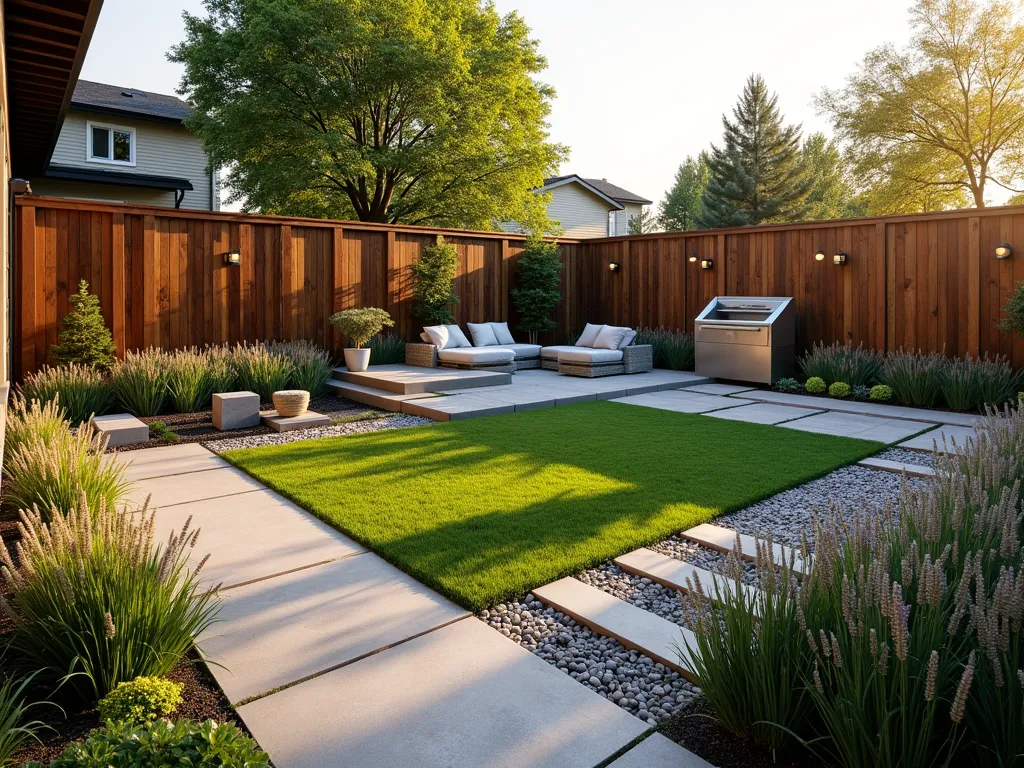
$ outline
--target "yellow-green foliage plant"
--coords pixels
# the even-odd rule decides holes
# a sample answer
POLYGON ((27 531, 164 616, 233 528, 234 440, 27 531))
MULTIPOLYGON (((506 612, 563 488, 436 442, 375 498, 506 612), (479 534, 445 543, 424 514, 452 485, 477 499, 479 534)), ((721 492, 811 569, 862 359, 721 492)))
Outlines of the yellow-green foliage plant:
POLYGON ((121 682, 97 703, 97 710, 103 721, 123 722, 142 725, 172 714, 181 702, 183 685, 165 678, 150 676, 141 676, 133 680, 121 682))

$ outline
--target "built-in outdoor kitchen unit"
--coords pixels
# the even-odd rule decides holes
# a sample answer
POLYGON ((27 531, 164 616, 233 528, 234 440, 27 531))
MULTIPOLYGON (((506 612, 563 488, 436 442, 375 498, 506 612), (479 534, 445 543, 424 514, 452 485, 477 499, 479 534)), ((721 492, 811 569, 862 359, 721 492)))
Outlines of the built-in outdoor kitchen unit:
POLYGON ((698 375, 746 382, 772 384, 783 378, 792 377, 795 372, 795 345, 796 327, 795 310, 792 297, 731 297, 715 297, 695 320, 695 370, 698 375))

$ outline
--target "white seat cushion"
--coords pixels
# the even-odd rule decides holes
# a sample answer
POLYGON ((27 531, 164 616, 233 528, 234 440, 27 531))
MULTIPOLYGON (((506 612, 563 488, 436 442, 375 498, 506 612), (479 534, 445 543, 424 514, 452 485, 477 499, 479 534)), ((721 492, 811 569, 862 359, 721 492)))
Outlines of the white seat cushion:
POLYGON ((578 347, 562 345, 562 346, 555 345, 541 348, 540 352, 542 359, 558 359, 561 352, 566 351, 573 351, 578 347))
POLYGON ((513 336, 509 330, 507 322, 491 322, 489 323, 495 335, 499 345, 511 345, 516 343, 513 336))
POLYGON ((490 323, 467 323, 474 347, 494 346, 498 345, 498 340, 490 323))
POLYGON ((606 326, 587 323, 575 344, 576 347, 591 348, 601 331, 606 326))
POLYGON ((623 358, 623 351, 616 349, 600 349, 579 348, 561 352, 558 356, 559 362, 592 364, 597 363, 608 363, 621 361, 623 358))
POLYGON ((594 342, 590 345, 596 349, 602 349, 617 350, 621 348, 623 340, 633 330, 627 327, 619 327, 607 325, 602 328, 594 342))
POLYGON ((517 359, 528 358, 535 358, 539 356, 542 349, 540 345, 510 343, 512 344, 499 344, 499 348, 513 351, 517 359))
POLYGON ((495 347, 489 347, 475 348, 465 348, 447 349, 439 351, 438 356, 440 361, 466 364, 499 363, 512 363, 515 355, 512 350, 495 347))

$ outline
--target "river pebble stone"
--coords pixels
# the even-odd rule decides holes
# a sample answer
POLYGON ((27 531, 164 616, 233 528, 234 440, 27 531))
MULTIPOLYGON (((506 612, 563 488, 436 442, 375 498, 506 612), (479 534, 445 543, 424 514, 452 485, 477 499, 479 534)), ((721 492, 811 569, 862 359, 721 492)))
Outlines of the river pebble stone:
POLYGON ((271 445, 280 445, 305 440, 354 434, 366 433, 399 428, 412 427, 436 423, 432 420, 421 417, 402 414, 393 416, 383 416, 379 418, 372 418, 335 425, 328 425, 280 433, 255 435, 231 439, 210 441, 204 445, 211 450, 218 453, 243 448, 250 448, 271 445))

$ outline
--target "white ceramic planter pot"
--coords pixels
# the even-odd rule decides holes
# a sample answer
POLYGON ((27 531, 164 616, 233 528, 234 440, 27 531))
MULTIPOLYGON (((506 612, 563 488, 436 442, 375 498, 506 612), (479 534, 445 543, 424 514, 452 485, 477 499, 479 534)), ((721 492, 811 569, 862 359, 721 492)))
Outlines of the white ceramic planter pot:
POLYGON ((367 348, 358 349, 352 348, 343 349, 346 366, 350 372, 362 372, 367 370, 369 364, 371 349, 367 348))

